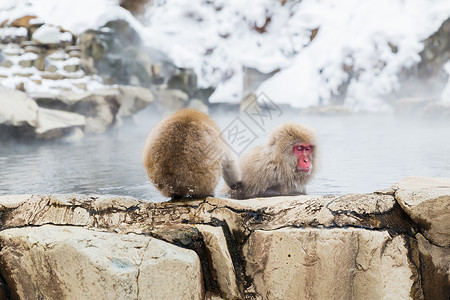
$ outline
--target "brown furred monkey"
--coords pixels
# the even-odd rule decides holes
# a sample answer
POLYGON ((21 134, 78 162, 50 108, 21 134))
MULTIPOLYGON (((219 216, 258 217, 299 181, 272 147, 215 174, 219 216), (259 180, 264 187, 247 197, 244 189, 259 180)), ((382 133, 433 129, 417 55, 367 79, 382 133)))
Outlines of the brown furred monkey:
POLYGON ((277 196, 284 195, 296 195, 305 193, 305 186, 312 177, 315 170, 313 163, 316 159, 317 152, 316 145, 316 135, 312 130, 302 125, 295 123, 285 123, 272 131, 266 144, 257 146, 243 154, 239 161, 242 175, 242 185, 237 190, 232 190, 228 187, 225 188, 225 193, 236 199, 243 199, 255 197, 277 196))
POLYGON ((220 137, 221 131, 212 119, 202 112, 191 109, 182 109, 159 122, 152 130, 147 138, 142 155, 143 162, 149 178, 156 187, 163 195, 174 199, 187 198, 203 198, 214 194, 214 190, 219 181, 221 172, 226 183, 235 189, 240 186, 240 174, 238 166, 228 146, 220 137))

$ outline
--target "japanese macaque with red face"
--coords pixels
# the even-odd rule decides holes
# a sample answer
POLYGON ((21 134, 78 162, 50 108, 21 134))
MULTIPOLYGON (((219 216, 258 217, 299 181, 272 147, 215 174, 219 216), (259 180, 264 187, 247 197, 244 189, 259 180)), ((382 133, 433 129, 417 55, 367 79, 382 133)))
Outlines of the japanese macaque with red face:
POLYGON ((225 188, 225 193, 236 199, 243 199, 255 197, 260 197, 304 194, 306 185, 311 179, 314 173, 317 151, 316 147, 317 141, 314 131, 302 125, 295 123, 285 123, 272 131, 266 144, 257 146, 243 154, 239 161, 242 177, 242 183, 238 189, 233 190, 228 187, 225 188))

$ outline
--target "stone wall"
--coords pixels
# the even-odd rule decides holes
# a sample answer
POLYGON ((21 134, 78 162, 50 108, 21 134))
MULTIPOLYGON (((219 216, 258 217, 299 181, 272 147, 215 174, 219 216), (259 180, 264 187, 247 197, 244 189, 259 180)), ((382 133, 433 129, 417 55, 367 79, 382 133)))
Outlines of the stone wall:
POLYGON ((368 194, 352 194, 340 196, 304 196, 249 199, 243 201, 215 198, 194 201, 154 203, 133 198, 102 195, 13 195, 0 197, 0 299, 88 299, 94 296, 98 299, 447 299, 450 294, 450 179, 407 178, 392 188, 368 194))

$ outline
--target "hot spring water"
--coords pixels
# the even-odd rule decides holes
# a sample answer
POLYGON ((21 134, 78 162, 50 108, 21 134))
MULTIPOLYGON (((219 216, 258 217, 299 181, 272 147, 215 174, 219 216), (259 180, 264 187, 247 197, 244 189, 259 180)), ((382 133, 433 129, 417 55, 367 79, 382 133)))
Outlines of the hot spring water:
MULTIPOLYGON (((234 113, 213 113, 212 117, 225 131, 236 125, 242 129, 246 128, 251 134, 233 146, 237 154, 264 141, 273 126, 286 121, 295 121, 308 125, 316 130, 319 138, 320 164, 314 179, 307 188, 307 194, 328 195, 336 195, 350 193, 364 193, 386 188, 407 176, 450 177, 450 123, 446 120, 435 120, 387 115, 338 115, 334 116, 302 115, 286 111, 259 124, 245 116, 239 116, 234 113)), ((19 143, 11 142, 0 144, 0 194, 33 194, 84 193, 125 195, 156 202, 165 200, 148 180, 140 156, 147 134, 160 117, 149 108, 135 116, 135 121, 101 135, 89 135, 78 141, 65 141, 61 140, 36 143, 19 143)))

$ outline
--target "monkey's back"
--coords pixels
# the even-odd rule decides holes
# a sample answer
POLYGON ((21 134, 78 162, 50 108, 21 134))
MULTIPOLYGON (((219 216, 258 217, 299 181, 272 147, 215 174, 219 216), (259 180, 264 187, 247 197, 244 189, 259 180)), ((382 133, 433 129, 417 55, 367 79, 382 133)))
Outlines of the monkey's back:
POLYGON ((162 194, 169 197, 178 196, 204 197, 213 194, 214 188, 219 181, 221 168, 220 157, 220 130, 217 126, 207 115, 195 110, 181 110, 158 123, 148 136, 143 152, 143 162, 148 174, 149 178, 162 194))

